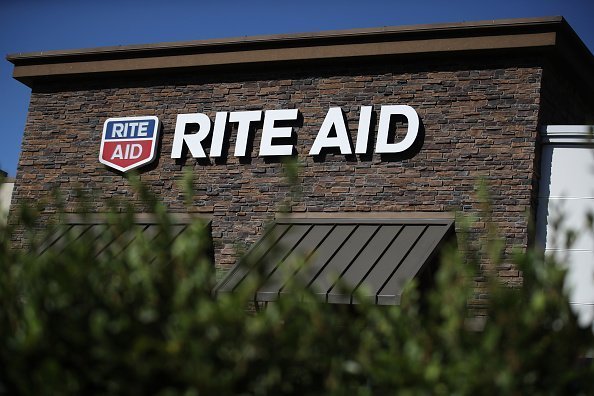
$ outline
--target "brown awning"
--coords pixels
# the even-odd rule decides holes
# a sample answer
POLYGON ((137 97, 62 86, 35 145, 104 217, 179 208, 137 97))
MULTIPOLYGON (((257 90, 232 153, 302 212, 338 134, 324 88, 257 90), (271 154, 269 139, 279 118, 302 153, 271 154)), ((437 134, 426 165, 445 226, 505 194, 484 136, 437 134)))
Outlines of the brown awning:
POLYGON ((252 270, 258 272, 264 280, 254 296, 256 302, 267 302, 276 300, 281 296, 294 294, 296 287, 307 287, 328 303, 350 304, 359 302, 357 298, 364 298, 375 304, 384 305, 399 304, 404 285, 408 281, 421 274, 436 255, 441 244, 454 233, 454 220, 437 213, 434 217, 412 213, 405 218, 386 214, 382 217, 332 217, 278 218, 268 231, 230 271, 215 289, 217 294, 232 292, 243 284, 252 270))

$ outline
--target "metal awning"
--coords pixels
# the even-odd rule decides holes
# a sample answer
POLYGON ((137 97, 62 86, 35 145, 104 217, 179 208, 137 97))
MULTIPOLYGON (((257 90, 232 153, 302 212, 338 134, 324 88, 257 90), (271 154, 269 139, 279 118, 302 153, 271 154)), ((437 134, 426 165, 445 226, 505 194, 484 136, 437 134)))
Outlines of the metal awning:
MULTIPOLYGON (((64 250, 68 244, 76 240, 83 239, 91 244, 97 256, 107 254, 113 257, 123 254, 136 238, 141 236, 149 243, 160 237, 163 229, 158 218, 153 214, 146 213, 136 214, 126 220, 124 214, 114 214, 101 213, 97 214, 68 214, 63 217, 60 222, 40 245, 37 251, 40 255, 50 251, 58 254, 64 250)), ((206 233, 210 239, 210 220, 183 213, 168 213, 167 217, 169 226, 167 230, 171 243, 189 230, 190 225, 195 221, 202 221, 207 228, 206 233)))
POLYGON ((296 294, 295 287, 307 287, 327 303, 351 304, 359 302, 357 298, 364 298, 373 303, 381 305, 399 304, 404 285, 427 269, 438 251, 441 244, 454 234, 454 219, 443 214, 428 214, 410 213, 405 217, 387 214, 373 215, 366 217, 297 217, 278 218, 259 241, 255 243, 244 258, 236 264, 215 288, 217 294, 233 292, 246 281, 251 271, 256 271, 264 279, 254 295, 255 302, 268 302, 277 300, 280 296, 296 294))

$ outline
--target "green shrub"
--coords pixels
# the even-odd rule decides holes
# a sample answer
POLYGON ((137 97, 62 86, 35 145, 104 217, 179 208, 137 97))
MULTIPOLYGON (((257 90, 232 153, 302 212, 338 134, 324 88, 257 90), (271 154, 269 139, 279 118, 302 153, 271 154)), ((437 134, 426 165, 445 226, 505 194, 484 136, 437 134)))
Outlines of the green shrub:
POLYGON ((564 271, 535 252, 516 252, 512 262, 523 272, 524 284, 519 288, 503 287, 493 273, 486 270, 486 316, 474 316, 467 306, 475 291, 472 279, 481 264, 495 268, 500 262, 502 245, 491 234, 477 249, 459 233, 459 247, 445 253, 434 287, 421 297, 413 283, 407 289, 400 306, 387 307, 365 304, 343 306, 320 303, 304 288, 302 301, 286 297, 258 312, 248 309, 258 280, 256 274, 248 286, 234 294, 216 297, 211 292, 216 276, 209 254, 207 227, 199 221, 175 239, 169 218, 153 199, 160 233, 150 240, 140 231, 132 241, 118 237, 129 231, 134 221, 133 215, 114 216, 100 234, 66 234, 65 243, 43 250, 56 229, 35 232, 31 216, 25 211, 19 222, 26 225, 28 238, 24 249, 11 249, 12 230, 4 230, 0 242, 0 388, 6 394, 43 395, 93 394, 170 395, 392 394, 594 394, 594 369, 589 359, 594 347, 592 331, 578 327, 563 290, 564 271), (110 249, 98 252, 97 246, 111 241, 110 249))

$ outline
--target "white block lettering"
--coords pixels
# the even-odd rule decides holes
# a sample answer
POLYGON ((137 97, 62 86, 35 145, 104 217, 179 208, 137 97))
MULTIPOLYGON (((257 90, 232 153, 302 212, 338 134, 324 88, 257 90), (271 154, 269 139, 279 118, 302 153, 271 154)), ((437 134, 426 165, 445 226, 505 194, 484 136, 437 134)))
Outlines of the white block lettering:
POLYGON ((242 157, 246 156, 246 150, 250 126, 251 122, 260 121, 262 116, 262 111, 258 110, 252 111, 231 112, 229 116, 229 122, 238 122, 238 129, 235 147, 234 155, 238 157, 242 157))
POLYGON ((140 137, 147 137, 148 133, 147 134, 149 122, 140 122, 139 124, 137 136, 140 137))
POLYGON ((115 148, 110 160, 119 159, 123 159, 123 154, 121 144, 117 144, 115 148))
POLYGON ((265 116, 259 154, 261 156, 276 156, 291 155, 293 152, 293 145, 288 144, 282 145, 274 145, 272 141, 275 138, 290 138, 292 135, 292 127, 275 127, 275 121, 292 121, 298 119, 298 109, 284 109, 282 110, 270 110, 265 112, 265 116))
POLYGON ((418 135, 420 123, 418 115, 414 109, 407 105, 391 105, 387 106, 381 106, 379 125, 375 151, 378 153, 398 153, 403 152, 411 147, 414 143, 418 135), (395 143, 388 143, 389 135, 390 120, 393 115, 402 115, 406 117, 408 121, 407 133, 402 141, 395 143))
POLYGON ((141 156, 142 152, 142 146, 139 144, 131 144, 126 148, 127 154, 127 158, 125 159, 133 159, 131 160, 137 159, 141 156))
POLYGON ((117 137, 124 137, 122 134, 124 130, 124 123, 115 123, 114 122, 111 136, 112 138, 117 137))
POLYGON ((206 158, 206 154, 202 145, 202 141, 207 137, 210 132, 211 121, 210 121, 209 117, 201 113, 196 113, 194 114, 179 114, 177 118, 172 149, 171 158, 181 158, 182 153, 183 143, 185 142, 192 156, 199 158, 206 158), (199 130, 193 134, 186 135, 185 132, 187 124, 195 124, 199 126, 199 130))
POLYGON ((308 155, 319 155, 322 148, 329 147, 339 147, 341 154, 352 154, 352 150, 347 131, 344 114, 340 107, 332 107, 329 110, 318 133, 310 151, 308 155), (330 135, 333 125, 337 136, 333 137, 328 136, 330 135))
POLYGON ((367 154, 368 142, 372 111, 373 106, 361 106, 356 144, 355 153, 358 154, 367 154))
POLYGON ((211 158, 221 157, 223 143, 228 113, 226 112, 217 112, 215 118, 213 130, 213 136, 212 136, 210 152, 209 153, 211 158))

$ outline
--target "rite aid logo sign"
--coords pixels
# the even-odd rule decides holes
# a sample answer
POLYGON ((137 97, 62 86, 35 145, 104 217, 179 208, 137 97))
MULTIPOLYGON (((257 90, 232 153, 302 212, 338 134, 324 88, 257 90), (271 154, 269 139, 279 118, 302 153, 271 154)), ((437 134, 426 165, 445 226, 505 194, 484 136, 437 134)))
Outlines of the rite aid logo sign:
MULTIPOLYGON (((182 158, 185 147, 193 158, 217 158, 223 156, 225 140, 230 138, 225 132, 229 129, 236 131, 234 157, 243 157, 251 155, 248 149, 249 135, 255 133, 254 123, 262 123, 258 156, 289 156, 296 152, 295 141, 286 141, 294 136, 294 128, 299 117, 299 109, 288 109, 217 112, 213 121, 207 114, 201 113, 178 114, 174 131, 171 158, 176 159, 182 158)), ((374 145, 374 152, 380 154, 393 154, 402 153, 414 147, 420 136, 420 119, 415 109, 407 105, 382 105, 377 113, 378 125, 376 134, 372 127, 373 106, 360 106, 358 124, 349 126, 343 110, 339 107, 330 107, 306 155, 318 156, 328 149, 337 150, 343 155, 368 154, 370 147, 374 145), (406 120, 405 126, 399 126, 400 133, 397 139, 392 126, 394 118, 406 120)), ((99 158, 101 163, 124 172, 154 161, 160 124, 158 118, 153 116, 137 117, 109 118, 104 125, 99 158)))
POLYGON ((133 169, 152 162, 156 156, 158 135, 160 127, 158 118, 153 116, 148 116, 144 117, 134 117, 112 118, 106 120, 104 124, 99 158, 100 162, 108 166, 123 172, 133 169))

